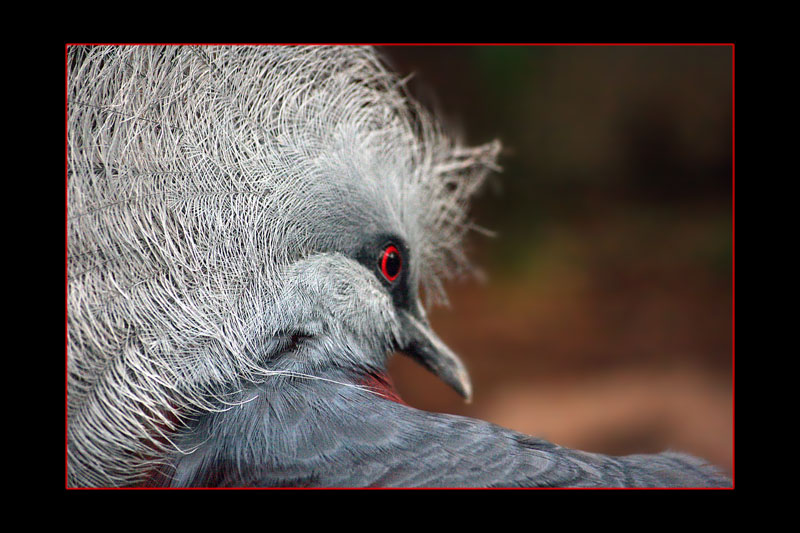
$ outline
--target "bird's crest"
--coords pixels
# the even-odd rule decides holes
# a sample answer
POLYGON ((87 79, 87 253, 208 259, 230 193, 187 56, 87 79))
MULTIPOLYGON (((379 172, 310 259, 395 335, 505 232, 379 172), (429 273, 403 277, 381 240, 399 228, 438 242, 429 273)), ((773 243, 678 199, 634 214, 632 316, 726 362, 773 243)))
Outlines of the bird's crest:
POLYGON ((443 299, 442 280, 469 267, 460 246, 468 227, 466 203, 495 164, 499 143, 466 149, 449 138, 434 118, 407 95, 401 79, 386 70, 371 47, 225 46, 69 46, 68 51, 68 400, 69 484, 120 485, 138 481, 148 461, 158 461, 158 450, 171 448, 171 436, 186 414, 218 405, 228 384, 260 375, 258 356, 287 319, 284 310, 273 308, 285 287, 284 273, 289 265, 311 254, 347 250, 362 231, 390 231, 401 236, 413 251, 415 275, 430 298, 443 299))

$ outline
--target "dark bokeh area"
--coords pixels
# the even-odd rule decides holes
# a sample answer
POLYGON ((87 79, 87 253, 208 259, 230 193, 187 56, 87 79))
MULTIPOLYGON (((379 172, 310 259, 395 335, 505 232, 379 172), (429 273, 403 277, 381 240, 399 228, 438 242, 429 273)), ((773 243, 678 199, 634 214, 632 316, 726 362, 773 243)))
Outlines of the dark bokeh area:
POLYGON ((432 308, 430 317, 436 331, 465 361, 473 378, 474 398, 470 405, 404 356, 394 357, 389 367, 402 398, 415 407, 478 417, 570 447, 612 454, 681 450, 702 456, 731 472, 733 451, 732 382, 732 210, 732 50, 730 46, 550 46, 440 47, 394 46, 381 49, 391 68, 402 75, 414 73, 409 90, 471 145, 500 139, 505 147, 500 160, 503 171, 491 178, 470 211, 475 222, 497 234, 492 239, 473 232, 467 245, 486 279, 461 281, 449 285, 450 308, 432 308))

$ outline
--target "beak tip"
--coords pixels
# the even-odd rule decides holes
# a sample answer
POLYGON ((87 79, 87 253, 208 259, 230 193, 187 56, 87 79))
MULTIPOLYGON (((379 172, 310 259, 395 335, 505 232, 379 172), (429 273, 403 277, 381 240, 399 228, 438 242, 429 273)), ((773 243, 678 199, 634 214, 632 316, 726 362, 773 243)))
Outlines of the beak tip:
POLYGON ((462 371, 458 381, 457 392, 463 397, 466 404, 470 404, 472 401, 472 388, 471 381, 466 371, 462 371))

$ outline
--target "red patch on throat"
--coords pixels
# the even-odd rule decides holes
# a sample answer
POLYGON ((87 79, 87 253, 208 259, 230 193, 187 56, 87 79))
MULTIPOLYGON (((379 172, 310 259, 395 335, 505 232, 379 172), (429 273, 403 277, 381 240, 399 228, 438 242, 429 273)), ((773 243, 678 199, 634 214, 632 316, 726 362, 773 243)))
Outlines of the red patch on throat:
POLYGON ((372 391, 382 396, 387 399, 404 405, 408 405, 402 399, 397 392, 391 379, 388 374, 368 374, 361 384, 367 387, 372 391))

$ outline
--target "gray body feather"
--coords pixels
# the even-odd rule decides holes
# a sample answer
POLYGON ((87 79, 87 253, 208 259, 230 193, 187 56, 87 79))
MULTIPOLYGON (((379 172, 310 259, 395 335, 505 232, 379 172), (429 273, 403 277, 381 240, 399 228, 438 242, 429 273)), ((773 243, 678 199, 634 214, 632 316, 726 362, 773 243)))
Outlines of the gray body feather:
POLYGON ((692 460, 667 456, 613 459, 570 451, 480 422, 421 412, 389 401, 360 384, 366 375, 384 373, 387 354, 403 346, 423 354, 424 363, 469 395, 469 386, 458 363, 425 329, 425 313, 417 297, 420 285, 433 301, 443 300, 442 279, 469 270, 460 243, 468 228, 466 202, 495 164, 499 143, 466 149, 445 136, 433 119, 405 95, 401 81, 385 70, 371 49, 359 47, 102 47, 68 48, 68 482, 72 486, 125 486, 139 484, 505 485, 668 484, 716 484, 692 460), (403 273, 397 284, 375 276, 373 254, 388 239, 403 252, 403 273), (652 471, 672 469, 659 478, 652 471))
POLYGON ((465 417, 421 411, 339 383, 348 379, 347 374, 328 369, 329 382, 292 378, 278 380, 243 391, 241 405, 206 417, 180 446, 199 448, 192 454, 173 454, 173 462, 163 470, 163 484, 175 487, 212 486, 397 487, 728 487, 731 483, 713 467, 696 458, 677 453, 615 457, 572 450, 482 421, 465 417))

